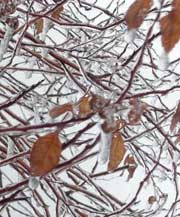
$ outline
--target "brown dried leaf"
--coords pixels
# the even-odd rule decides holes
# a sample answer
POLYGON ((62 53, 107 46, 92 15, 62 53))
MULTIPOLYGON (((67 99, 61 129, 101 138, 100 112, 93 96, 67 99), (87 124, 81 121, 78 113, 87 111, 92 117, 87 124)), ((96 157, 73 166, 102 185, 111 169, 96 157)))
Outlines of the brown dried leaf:
POLYGON ((59 161, 59 157, 61 152, 61 143, 58 137, 58 133, 57 132, 53 132, 39 138, 33 145, 30 157, 30 162, 31 172, 33 176, 40 176, 44 175, 52 170, 57 165, 59 161))
POLYGON ((137 165, 135 161, 133 156, 128 155, 125 160, 124 163, 124 165, 129 165, 128 171, 129 175, 128 176, 128 180, 127 178, 128 181, 132 178, 137 167, 137 165))
POLYGON ((152 205, 155 201, 156 203, 156 197, 154 196, 150 196, 148 199, 148 203, 152 205))
POLYGON ((171 132, 174 130, 178 122, 180 122, 180 103, 179 103, 176 109, 176 111, 173 116, 171 121, 170 128, 171 132))
POLYGON ((136 163, 133 156, 127 155, 127 157, 125 159, 124 164, 126 165, 127 164, 132 165, 136 165, 136 163))
POLYGON ((108 170, 110 171, 116 169, 121 161, 122 161, 126 151, 124 144, 124 142, 122 137, 120 133, 118 132, 119 133, 114 133, 112 137, 112 141, 110 149, 110 154, 108 166, 108 170))
POLYGON ((167 15, 162 18, 161 18, 160 22, 161 38, 162 43, 164 48, 167 53, 170 52, 177 42, 179 41, 180 37, 180 11, 174 9, 167 15))
POLYGON ((58 19, 60 14, 63 10, 63 8, 64 10, 63 5, 61 5, 53 11, 51 15, 54 19, 58 19))
POLYGON ((85 96, 84 96, 80 99, 78 103, 79 107, 79 115, 81 116, 85 116, 93 112, 92 111, 92 110, 90 105, 92 97, 93 96, 87 95, 85 96))
POLYGON ((152 3, 152 0, 136 0, 129 8, 126 14, 125 18, 126 24, 127 22, 128 29, 133 29, 137 28, 143 23, 144 19, 148 12, 151 7, 152 3))
POLYGON ((65 114, 63 113, 70 111, 68 112, 73 112, 73 105, 69 103, 67 103, 65 104, 56 106, 49 111, 49 115, 53 118, 55 118, 61 115, 61 114, 65 114))
POLYGON ((44 22, 42 17, 41 19, 38 19, 35 23, 36 30, 37 34, 38 34, 42 33, 43 29, 44 22))

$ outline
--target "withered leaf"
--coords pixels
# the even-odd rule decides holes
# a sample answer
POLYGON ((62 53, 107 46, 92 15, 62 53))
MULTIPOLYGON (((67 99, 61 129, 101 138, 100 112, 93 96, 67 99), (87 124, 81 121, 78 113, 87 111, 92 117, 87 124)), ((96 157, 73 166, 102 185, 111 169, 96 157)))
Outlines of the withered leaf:
POLYGON ((87 95, 83 96, 79 101, 78 104, 79 110, 78 108, 79 112, 80 117, 81 116, 85 116, 93 112, 92 111, 92 110, 90 105, 92 97, 93 96, 87 95))
POLYGON ((152 205, 155 201, 156 203, 156 197, 154 196, 150 196, 148 199, 148 203, 152 205))
POLYGON ((63 8, 64 10, 63 5, 60 5, 59 7, 54 10, 53 11, 51 15, 54 19, 58 19, 60 14, 63 10, 63 8))
POLYGON ((64 114, 66 112, 73 112, 73 105, 71 103, 67 103, 65 104, 56 106, 49 111, 49 115, 53 118, 55 118, 61 115, 62 114, 64 114))
POLYGON ((171 132, 175 129, 178 122, 180 122, 180 103, 179 103, 173 116, 171 121, 170 128, 171 132))
POLYGON ((108 165, 108 170, 110 171, 116 169, 121 161, 122 161, 126 151, 124 144, 123 138, 122 137, 120 133, 118 132, 119 133, 114 133, 112 137, 112 141, 110 149, 110 153, 108 165))
POLYGON ((175 9, 173 9, 170 13, 162 18, 161 18, 160 22, 161 38, 162 43, 164 48, 167 53, 170 52, 177 42, 179 41, 180 37, 180 11, 175 9))
POLYGON ((129 165, 128 170, 129 175, 128 176, 128 180, 127 178, 128 181, 132 178, 137 167, 137 165, 135 161, 133 156, 127 155, 126 159, 125 157, 124 165, 129 165))
POLYGON ((43 29, 44 22, 42 17, 41 19, 38 19, 35 23, 36 30, 37 34, 42 33, 43 29))
MULTIPOLYGON (((38 19, 35 23, 36 30, 37 34, 39 34, 43 32, 44 25, 44 21, 42 17, 41 19, 38 19)), ((58 19, 60 14, 63 10, 63 5, 60 5, 59 7, 52 11, 51 16, 52 17, 55 19, 58 19)))
POLYGON ((53 132, 39 138, 33 145, 32 150, 30 156, 30 164, 32 176, 40 176, 44 175, 49 172, 57 165, 59 161, 59 157, 61 152, 61 143, 58 137, 58 133, 57 132, 53 132))
POLYGON ((148 12, 151 7, 152 3, 152 0, 136 0, 129 8, 126 14, 125 18, 126 24, 127 22, 128 29, 134 29, 140 27, 141 24, 143 23, 144 19, 148 12))

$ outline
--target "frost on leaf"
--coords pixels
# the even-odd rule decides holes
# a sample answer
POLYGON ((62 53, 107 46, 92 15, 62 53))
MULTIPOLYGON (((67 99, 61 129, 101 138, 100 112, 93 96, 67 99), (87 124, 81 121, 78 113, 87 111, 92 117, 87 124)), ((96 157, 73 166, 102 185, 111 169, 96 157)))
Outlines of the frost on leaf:
POLYGON ((50 114, 51 118, 55 118, 61 115, 62 114, 66 113, 67 112, 73 112, 73 105, 71 103, 67 103, 65 104, 56 106, 49 111, 49 116, 50 114))
POLYGON ((110 171, 116 169, 121 161, 123 160, 126 150, 125 148, 123 139, 120 133, 118 132, 119 133, 114 133, 112 137, 112 140, 110 150, 110 154, 108 166, 108 170, 110 171))
POLYGON ((97 112, 101 113, 104 108, 108 106, 110 102, 109 100, 104 98, 104 97, 97 95, 93 95, 92 97, 91 104, 91 109, 95 112, 97 112))
POLYGON ((110 121, 109 123, 109 121, 105 119, 104 123, 101 125, 103 131, 107 133, 110 132, 111 132, 117 129, 117 127, 118 127, 116 122, 114 121, 110 121))
POLYGON ((142 102, 136 98, 135 99, 131 99, 129 102, 130 106, 130 110, 128 114, 128 119, 130 124, 138 124, 138 123, 140 120, 142 115, 147 109, 147 104, 143 102, 142 102))
POLYGON ((152 3, 152 0, 136 0, 129 8, 126 14, 125 19, 126 22, 129 30, 131 29, 135 29, 139 27, 143 23, 144 19, 148 12, 151 7, 152 3))
POLYGON ((170 11, 170 13, 162 18, 161 18, 160 22, 161 38, 162 44, 166 52, 169 53, 178 41, 179 41, 180 37, 180 9, 172 9, 172 11, 170 11))
POLYGON ((174 131, 174 130, 176 127, 178 123, 179 121, 180 123, 180 103, 179 103, 173 116, 171 121, 170 128, 171 132, 174 131))
POLYGON ((58 137, 58 133, 57 132, 53 132, 39 138, 33 145, 30 157, 30 162, 31 172, 32 176, 40 176, 44 175, 49 172, 57 165, 59 161, 59 157, 61 152, 61 143, 58 137))

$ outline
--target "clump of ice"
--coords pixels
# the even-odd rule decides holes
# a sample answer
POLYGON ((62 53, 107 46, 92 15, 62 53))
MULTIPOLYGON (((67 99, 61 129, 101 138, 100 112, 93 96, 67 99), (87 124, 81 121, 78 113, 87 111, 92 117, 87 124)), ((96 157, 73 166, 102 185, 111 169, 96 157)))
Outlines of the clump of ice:
POLYGON ((38 189, 37 188, 39 185, 39 177, 30 176, 28 184, 28 187, 32 190, 38 189))
POLYGON ((128 30, 128 31, 125 35, 124 40, 128 43, 132 43, 136 37, 136 29, 130 29, 132 30, 128 30))

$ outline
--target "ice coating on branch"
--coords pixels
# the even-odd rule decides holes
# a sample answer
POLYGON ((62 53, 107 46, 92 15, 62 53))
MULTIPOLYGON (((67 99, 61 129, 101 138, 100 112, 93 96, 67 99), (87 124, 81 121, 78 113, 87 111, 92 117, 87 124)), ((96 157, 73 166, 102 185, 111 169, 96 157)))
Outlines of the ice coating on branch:
POLYGON ((41 122, 41 120, 37 105, 38 102, 38 98, 36 96, 32 96, 32 102, 34 114, 34 124, 40 124, 41 122))
MULTIPOLYGON (((34 57, 32 57, 30 62, 29 65, 29 69, 34 69, 34 67, 36 63, 34 62, 36 62, 36 58, 34 57)), ((25 77, 26 79, 30 79, 32 77, 33 71, 25 71, 25 77)))
POLYGON ((31 190, 35 190, 39 185, 39 177, 35 177, 31 176, 29 178, 28 186, 31 190))
POLYGON ((168 54, 165 52, 164 51, 160 57, 159 64, 159 69, 164 71, 165 69, 166 71, 169 66, 169 61, 168 54))
POLYGON ((9 40, 10 42, 13 32, 13 28, 12 28, 8 25, 6 25, 6 31, 4 37, 1 42, 0 47, 0 62, 2 61, 3 57, 6 52, 8 48, 9 40))
MULTIPOLYGON (((41 36, 42 37, 40 37, 43 42, 45 42, 47 36, 48 30, 49 32, 50 27, 52 24, 51 20, 47 19, 44 19, 43 32, 42 30, 41 36)), ((45 57, 46 57, 48 52, 48 48, 43 48, 41 49, 42 53, 42 56, 45 57)))
POLYGON ((14 149, 15 145, 13 141, 10 137, 8 137, 8 141, 7 154, 7 158, 12 157, 14 153, 14 149))
POLYGON ((44 19, 43 28, 43 30, 41 34, 41 40, 44 41, 45 41, 47 34, 50 28, 52 22, 48 19, 44 19))
POLYGON ((136 37, 136 29, 132 29, 128 30, 129 31, 125 34, 125 38, 124 38, 127 43, 132 43, 136 37))
POLYGON ((110 150, 111 141, 112 137, 112 133, 110 132, 108 133, 104 132, 101 128, 101 140, 99 150, 98 162, 102 164, 104 164, 108 161, 110 150))

